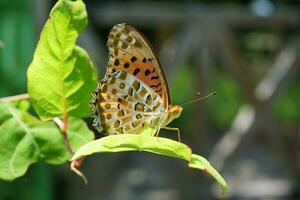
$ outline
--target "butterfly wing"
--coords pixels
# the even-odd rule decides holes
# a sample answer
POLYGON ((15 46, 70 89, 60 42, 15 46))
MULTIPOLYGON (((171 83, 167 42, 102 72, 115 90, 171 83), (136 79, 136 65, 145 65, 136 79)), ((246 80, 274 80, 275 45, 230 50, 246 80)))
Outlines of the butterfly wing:
POLYGON ((138 79, 134 76, 125 72, 117 71, 112 73, 101 81, 99 86, 93 94, 94 97, 91 103, 92 105, 92 115, 94 118, 94 125, 99 131, 103 131, 109 134, 128 133, 134 133, 138 134, 142 131, 144 127, 149 127, 155 128, 160 117, 162 106, 162 98, 157 94, 147 85, 142 81, 138 79))
POLYGON ((142 81, 152 89, 159 95, 161 96, 163 103, 163 110, 167 110, 170 100, 169 92, 167 82, 164 75, 163 71, 151 45, 144 36, 140 33, 134 28, 126 24, 118 24, 113 27, 109 35, 107 45, 109 49, 109 60, 107 70, 107 75, 117 70, 123 71, 133 75, 138 79, 142 81))

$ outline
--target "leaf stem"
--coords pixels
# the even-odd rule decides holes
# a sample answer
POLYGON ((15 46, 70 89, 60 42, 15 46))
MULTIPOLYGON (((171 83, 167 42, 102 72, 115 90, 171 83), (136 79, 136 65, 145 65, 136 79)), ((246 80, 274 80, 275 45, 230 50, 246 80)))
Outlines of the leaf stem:
POLYGON ((74 155, 74 152, 71 145, 67 135, 67 131, 68 119, 66 115, 65 114, 63 122, 60 118, 57 118, 59 117, 53 118, 53 120, 57 125, 60 129, 64 139, 65 144, 67 148, 67 149, 71 155, 74 155))
POLYGON ((82 157, 76 160, 72 161, 70 166, 71 170, 72 171, 78 175, 80 177, 81 177, 86 185, 88 184, 87 178, 85 176, 78 168, 82 163, 84 161, 85 157, 82 157))
POLYGON ((30 97, 28 93, 25 93, 23 94, 12 96, 0 98, 0 103, 2 103, 14 101, 20 100, 29 99, 30 97))

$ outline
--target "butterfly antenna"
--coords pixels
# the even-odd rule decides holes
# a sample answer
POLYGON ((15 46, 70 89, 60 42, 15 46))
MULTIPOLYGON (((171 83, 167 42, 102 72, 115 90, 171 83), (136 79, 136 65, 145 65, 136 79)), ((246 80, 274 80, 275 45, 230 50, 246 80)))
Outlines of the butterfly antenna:
MULTIPOLYGON (((186 104, 192 103, 203 100, 211 96, 216 95, 216 92, 213 92, 205 96, 195 99, 189 100, 181 104, 180 106, 182 106, 186 104)), ((199 96, 200 94, 200 92, 198 92, 197 91, 196 96, 199 96)))

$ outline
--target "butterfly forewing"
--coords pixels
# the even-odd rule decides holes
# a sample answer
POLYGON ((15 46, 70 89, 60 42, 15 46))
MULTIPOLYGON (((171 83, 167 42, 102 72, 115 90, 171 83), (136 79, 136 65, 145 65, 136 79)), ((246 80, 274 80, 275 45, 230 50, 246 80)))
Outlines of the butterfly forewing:
POLYGON ((160 65, 150 44, 142 34, 132 27, 126 24, 118 24, 113 27, 109 35, 107 45, 109 49, 109 61, 108 65, 107 74, 111 73, 118 70, 126 72, 133 75, 138 79, 142 81, 147 85, 161 97, 163 101, 163 109, 166 110, 170 102, 169 97, 169 93, 167 83, 160 65))

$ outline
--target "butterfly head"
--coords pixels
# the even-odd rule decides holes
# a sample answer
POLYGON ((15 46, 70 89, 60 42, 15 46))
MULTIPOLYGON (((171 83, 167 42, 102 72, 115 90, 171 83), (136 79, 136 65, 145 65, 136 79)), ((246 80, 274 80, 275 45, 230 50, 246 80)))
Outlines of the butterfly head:
POLYGON ((173 120, 174 119, 178 118, 181 114, 183 109, 181 106, 177 105, 169 105, 168 110, 169 115, 172 116, 173 120))
POLYGON ((169 105, 168 107, 168 111, 166 116, 164 118, 162 125, 162 127, 165 127, 166 126, 175 119, 179 117, 181 115, 183 108, 181 106, 177 105, 169 105))

